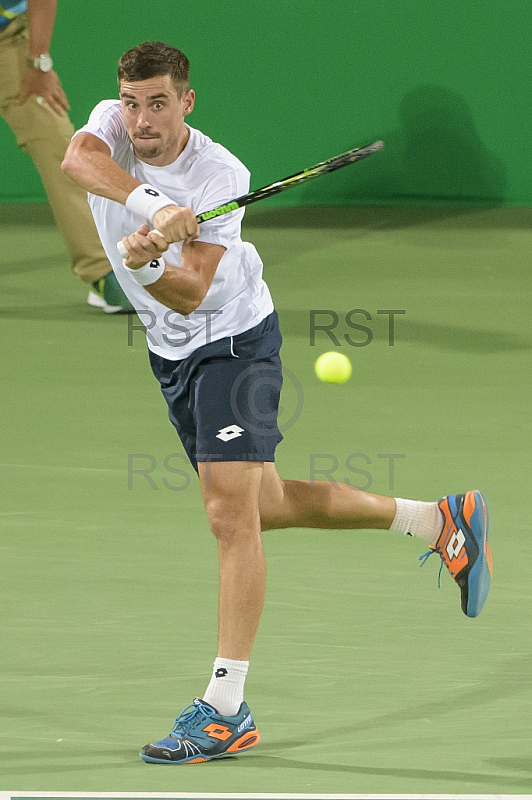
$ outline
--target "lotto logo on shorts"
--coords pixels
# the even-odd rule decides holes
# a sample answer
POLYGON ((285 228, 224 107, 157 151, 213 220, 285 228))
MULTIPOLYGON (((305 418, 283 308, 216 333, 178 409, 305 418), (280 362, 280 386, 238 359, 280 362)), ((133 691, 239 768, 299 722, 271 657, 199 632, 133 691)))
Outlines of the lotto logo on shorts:
POLYGON ((219 433, 215 436, 225 442, 229 441, 242 435, 244 429, 234 424, 221 429, 219 433))

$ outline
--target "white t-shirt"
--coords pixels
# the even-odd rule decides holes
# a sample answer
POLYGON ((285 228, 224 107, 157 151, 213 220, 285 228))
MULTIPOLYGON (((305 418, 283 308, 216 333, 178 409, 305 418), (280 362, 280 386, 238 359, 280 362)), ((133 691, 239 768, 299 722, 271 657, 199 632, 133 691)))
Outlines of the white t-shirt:
MULTIPOLYGON (((170 360, 182 360, 206 343, 241 333, 255 326, 274 310, 269 290, 262 277, 263 265, 255 247, 241 240, 241 223, 244 213, 243 208, 200 224, 199 241, 220 245, 226 248, 206 297, 196 311, 187 317, 169 309, 157 301, 126 272, 116 246, 118 241, 138 228, 145 220, 134 214, 117 202, 89 193, 88 199, 104 249, 122 288, 147 328, 148 348, 155 353, 170 360)), ((151 184, 175 201, 176 205, 190 207, 197 214, 214 208, 248 192, 250 174, 241 162, 226 149, 190 126, 190 137, 183 151, 172 164, 162 167, 151 166, 135 157, 123 120, 120 100, 105 100, 96 105, 86 125, 76 133, 88 132, 103 140, 110 148, 112 157, 119 166, 141 182, 151 184)), ((170 245, 163 258, 170 264, 180 266, 182 243, 170 245)))

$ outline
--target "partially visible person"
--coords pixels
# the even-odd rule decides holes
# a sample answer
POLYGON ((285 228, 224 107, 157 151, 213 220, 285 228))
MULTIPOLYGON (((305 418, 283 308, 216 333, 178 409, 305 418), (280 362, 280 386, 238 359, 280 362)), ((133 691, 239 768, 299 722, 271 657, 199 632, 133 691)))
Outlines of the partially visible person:
POLYGON ((0 113, 15 135, 20 149, 29 154, 40 175, 57 225, 66 243, 74 273, 90 286, 88 303, 110 313, 132 310, 132 306, 119 285, 99 239, 87 201, 87 193, 59 168, 74 131, 68 115, 69 104, 50 55, 50 44, 55 20, 57 0, 2 0, 0 7, 0 113))

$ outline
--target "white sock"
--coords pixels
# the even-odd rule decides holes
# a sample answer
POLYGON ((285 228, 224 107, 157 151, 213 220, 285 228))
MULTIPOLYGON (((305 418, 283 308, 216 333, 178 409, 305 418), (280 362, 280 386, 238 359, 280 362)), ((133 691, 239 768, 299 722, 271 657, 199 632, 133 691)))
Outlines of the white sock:
POLYGON ((438 502, 425 502, 396 498, 396 515, 389 529, 394 531, 426 540, 431 546, 435 546, 443 529, 444 517, 438 506, 438 502))
POLYGON ((239 661, 217 657, 215 660, 211 679, 203 698, 208 703, 214 707, 222 716, 233 716, 237 713, 243 700, 244 685, 249 665, 249 661, 239 661))

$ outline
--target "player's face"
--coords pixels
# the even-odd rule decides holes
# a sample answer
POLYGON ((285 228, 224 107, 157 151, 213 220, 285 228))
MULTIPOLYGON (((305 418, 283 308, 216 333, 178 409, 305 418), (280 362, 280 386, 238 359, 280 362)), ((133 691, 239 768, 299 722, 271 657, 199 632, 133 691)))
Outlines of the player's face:
POLYGON ((193 90, 188 90, 179 97, 170 74, 139 81, 120 81, 120 93, 124 122, 138 158, 156 166, 166 166, 176 159, 184 147, 188 139, 188 131, 184 123, 184 117, 192 111, 195 99, 193 90))

